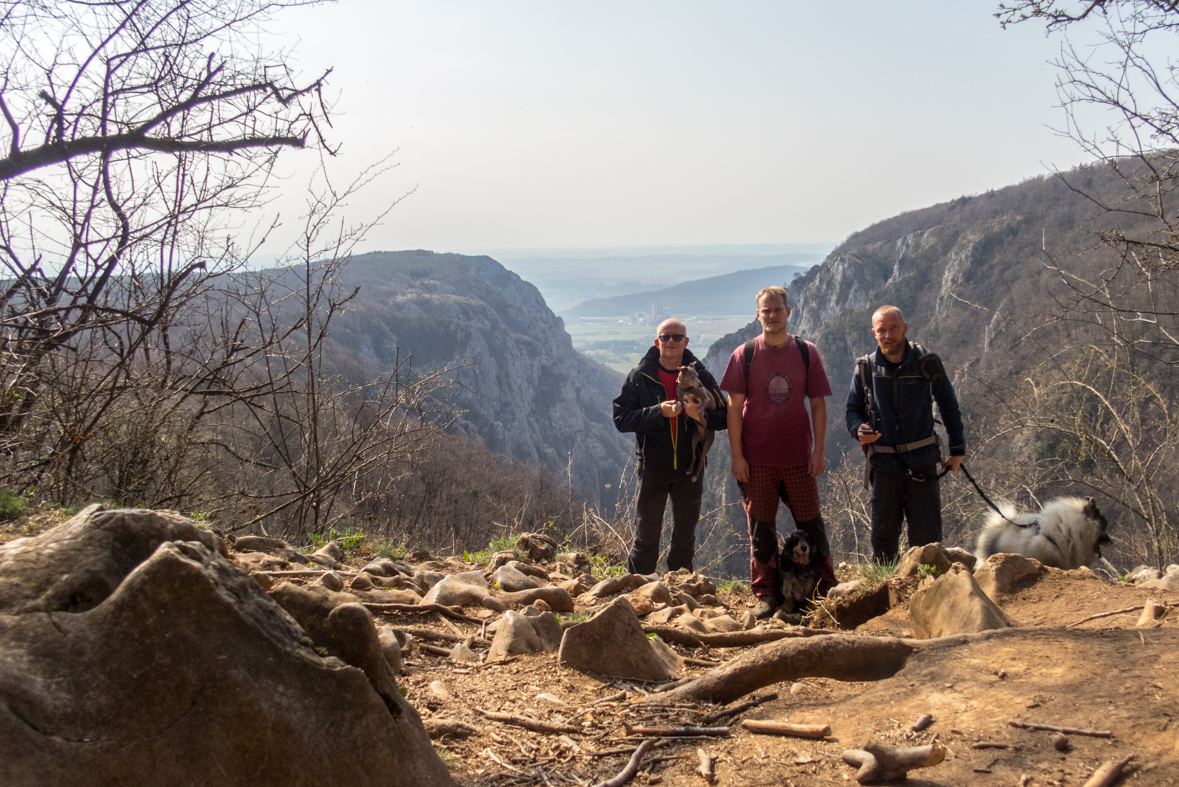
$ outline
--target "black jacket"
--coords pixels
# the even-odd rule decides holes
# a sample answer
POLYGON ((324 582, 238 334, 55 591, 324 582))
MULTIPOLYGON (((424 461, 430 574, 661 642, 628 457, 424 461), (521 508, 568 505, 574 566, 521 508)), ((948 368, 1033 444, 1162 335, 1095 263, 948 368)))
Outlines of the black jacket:
MULTIPOLYGON (((658 377, 659 348, 652 346, 637 367, 629 373, 620 394, 613 402, 613 418, 616 428, 622 433, 635 432, 640 469, 647 467, 676 469, 686 471, 692 463, 691 450, 691 434, 695 424, 682 411, 678 416, 677 438, 673 440, 670 421, 661 414, 660 404, 667 399, 667 393, 658 377)), ((701 384, 711 392, 717 402, 717 408, 706 412, 707 427, 719 430, 727 428, 727 400, 713 377, 688 349, 684 350, 683 365, 692 367, 700 377, 701 384)))
MULTIPOLYGON (((950 456, 965 455, 964 428, 955 392, 947 374, 942 371, 927 379, 918 361, 933 354, 920 356, 906 340, 905 354, 900 364, 893 368, 878 348, 871 356, 873 412, 868 414, 867 394, 856 370, 851 381, 845 411, 845 426, 855 439, 861 423, 868 422, 882 434, 878 445, 893 447, 919 441, 934 434, 933 400, 937 402, 949 443, 950 456)), ((933 465, 938 459, 938 446, 930 445, 899 454, 873 453, 872 466, 888 471, 900 471, 933 465)))

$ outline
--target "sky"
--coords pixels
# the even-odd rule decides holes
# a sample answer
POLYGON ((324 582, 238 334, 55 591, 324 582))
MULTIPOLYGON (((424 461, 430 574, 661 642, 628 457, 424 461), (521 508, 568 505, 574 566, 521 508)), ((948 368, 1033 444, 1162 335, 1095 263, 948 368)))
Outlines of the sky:
MULTIPOLYGON (((404 196, 362 245, 361 251, 409 249, 479 253, 512 250, 631 248, 764 244, 833 244, 860 229, 898 213, 1004 186, 1085 160, 1075 143, 1052 130, 1063 125, 1052 64, 1061 43, 1034 23, 1001 30, 993 2, 966 0, 920 2, 751 0, 735 3, 664 0, 572 2, 529 0, 344 0, 337 4, 281 11, 270 26, 275 41, 294 48, 295 63, 307 75, 332 66, 328 89, 337 113, 330 136, 343 147, 329 169, 338 182, 392 153, 397 166, 351 202, 349 219, 364 220, 404 196)), ((283 157, 284 191, 276 205, 288 218, 299 211, 302 183, 319 159, 306 150, 283 157)))

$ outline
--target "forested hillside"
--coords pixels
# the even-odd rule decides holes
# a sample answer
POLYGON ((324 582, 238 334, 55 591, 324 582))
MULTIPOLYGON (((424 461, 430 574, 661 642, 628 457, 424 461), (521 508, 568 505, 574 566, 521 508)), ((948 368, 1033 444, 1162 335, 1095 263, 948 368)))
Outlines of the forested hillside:
MULTIPOLYGON (((903 309, 910 327, 908 337, 941 354, 957 390, 968 428, 967 466, 993 493, 1032 506, 1058 492, 1093 495, 1112 516, 1122 561, 1173 561, 1176 551, 1173 496, 1176 423, 1169 392, 1175 390, 1174 274, 1136 265, 1100 243, 1103 233, 1149 232, 1149 217, 1129 210, 1112 215, 1078 192, 1080 188, 1114 203, 1129 197, 1122 175, 1109 165, 1094 165, 896 216, 850 236, 822 263, 788 285, 793 310, 789 330, 816 342, 824 357, 835 396, 830 399, 825 499, 827 518, 848 550, 866 539, 865 500, 858 492, 861 454, 842 426, 845 400, 855 358, 875 348, 869 330, 872 311, 887 302, 903 309)), ((947 535, 954 545, 969 546, 981 523, 982 503, 960 476, 942 481, 948 508, 947 535)), ((718 374, 733 349, 760 330, 753 323, 712 345, 705 363, 718 374)))

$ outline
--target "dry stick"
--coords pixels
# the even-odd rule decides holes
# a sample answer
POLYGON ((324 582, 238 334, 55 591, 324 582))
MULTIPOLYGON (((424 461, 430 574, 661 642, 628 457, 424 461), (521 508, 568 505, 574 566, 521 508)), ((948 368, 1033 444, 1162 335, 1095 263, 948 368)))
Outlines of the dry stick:
POLYGON ((498 764, 507 769, 524 775, 525 772, 504 762, 489 749, 491 748, 485 748, 484 753, 491 759, 498 764))
POLYGON ((640 761, 647 751, 655 745, 654 739, 648 739, 639 745, 625 767, 618 775, 595 786, 596 787, 620 787, 627 782, 634 776, 638 769, 640 761))
POLYGON ((927 713, 920 716, 917 720, 911 727, 911 731, 915 732, 919 732, 927 728, 933 721, 932 715, 927 713))
POLYGON ((444 657, 449 657, 452 651, 448 649, 432 645, 426 643, 422 643, 417 646, 422 652, 444 657))
POLYGON ((1130 755, 1120 760, 1112 760, 1108 761, 1098 768, 1089 779, 1085 783, 1082 787, 1108 787, 1116 780, 1123 770, 1129 763, 1133 759, 1134 755, 1130 755))
POLYGON ((811 724, 796 724, 766 720, 745 719, 741 722, 740 726, 752 733, 817 739, 827 737, 832 733, 829 725, 811 724))
POLYGON ((451 619, 478 625, 484 621, 469 617, 453 608, 437 604, 415 604, 379 603, 364 602, 363 606, 371 612, 381 613, 404 612, 414 614, 424 614, 436 612, 451 619))
POLYGON ((326 573, 334 572, 339 574, 352 575, 360 574, 360 572, 351 570, 339 569, 335 569, 313 570, 305 569, 303 570, 258 570, 251 573, 257 573, 280 577, 302 577, 321 576, 326 573))
POLYGON ((627 696, 627 691, 620 691, 620 692, 601 698, 590 703, 589 707, 593 707, 597 705, 609 702, 615 702, 624 701, 627 696))
POLYGON ((731 727, 648 727, 634 726, 624 722, 624 728, 626 736, 639 735, 671 737, 694 736, 726 736, 730 734, 731 727))
POLYGON ((980 741, 971 745, 971 748, 976 750, 983 749, 1008 749, 1012 747, 1009 744, 1001 742, 996 742, 980 741))
POLYGON ((715 761, 701 748, 696 751, 700 762, 697 772, 710 785, 715 782, 715 761))
POLYGON ((727 709, 723 709, 707 715, 700 719, 700 723, 704 725, 708 725, 727 717, 738 714, 752 708, 769 701, 775 700, 779 697, 777 693, 770 693, 768 694, 759 696, 739 704, 727 709))
POLYGON ((533 731, 572 734, 581 734, 585 732, 582 728, 546 722, 527 717, 504 713, 495 712, 477 709, 480 714, 491 720, 522 727, 533 731))
MULTIPOLYGON (((1066 628, 1077 626, 1090 621, 1102 618, 1109 617, 1136 611, 1143 610, 1147 605, 1139 605, 1109 612, 1093 615, 1079 621, 1066 625, 1066 628)), ((1179 605, 1163 604, 1162 606, 1170 607, 1179 605)))
POLYGON ((1079 728, 1064 727, 1024 722, 1014 720, 1010 720, 1008 724, 1013 727, 1047 731, 1069 734, 1095 737, 1108 738, 1113 737, 1111 731, 1097 731, 1079 728))

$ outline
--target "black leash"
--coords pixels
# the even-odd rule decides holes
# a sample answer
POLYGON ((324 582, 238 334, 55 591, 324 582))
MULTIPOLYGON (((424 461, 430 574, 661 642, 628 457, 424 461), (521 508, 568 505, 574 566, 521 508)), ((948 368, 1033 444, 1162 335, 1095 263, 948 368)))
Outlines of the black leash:
MULTIPOLYGON (((1038 525, 1038 520, 1025 524, 1016 523, 1007 517, 986 494, 971 475, 964 464, 960 464, 959 467, 983 500, 988 506, 1004 520, 1011 524, 1021 528, 1025 528, 1038 525)), ((948 467, 942 474, 949 472, 948 467)))

